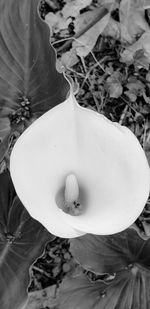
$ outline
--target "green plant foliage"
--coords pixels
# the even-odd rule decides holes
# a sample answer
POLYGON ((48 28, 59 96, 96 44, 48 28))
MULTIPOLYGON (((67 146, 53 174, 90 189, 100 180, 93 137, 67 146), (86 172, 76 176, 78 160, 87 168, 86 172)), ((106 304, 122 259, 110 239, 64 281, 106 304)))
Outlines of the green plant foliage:
POLYGON ((0 162, 4 158, 5 154, 8 149, 11 137, 17 132, 22 133, 25 128, 38 117, 51 108, 65 100, 69 88, 68 84, 63 75, 57 72, 55 66, 55 53, 49 42, 49 27, 39 18, 38 8, 39 0, 7 0, 9 1, 2 0, 0 4, 0 65, 1 69, 0 76, 0 137, 1 142, 0 147, 0 162))
POLYGON ((149 257, 150 243, 150 239, 144 241, 133 229, 128 229, 123 232, 109 236, 100 236, 88 234, 85 235, 76 239, 70 240, 71 244, 71 251, 73 255, 82 266, 86 269, 100 274, 105 273, 113 274, 129 265, 137 263, 142 265, 148 269, 150 269, 150 261, 149 257))
POLYGON ((125 309, 129 308, 136 309, 148 309, 150 302, 150 295, 149 291, 150 281, 150 275, 149 271, 150 267, 149 255, 150 245, 150 239, 146 241, 142 240, 135 231, 129 229, 121 233, 111 236, 100 236, 86 235, 71 241, 71 252, 80 264, 87 270, 74 275, 70 279, 69 277, 64 280, 61 287, 59 300, 61 305, 61 309, 99 309, 125 309), (98 279, 98 274, 107 274, 113 274, 114 278, 110 282, 98 279), (94 280, 89 280, 89 276, 87 276, 89 271, 93 271, 94 280))
MULTIPOLYGON (((2 0, 0 4, 0 66, 1 66, 0 79, 0 163, 6 157, 9 162, 9 153, 12 146, 12 140, 15 140, 23 131, 28 126, 38 117, 52 107, 60 103, 65 99, 69 88, 68 84, 63 75, 58 73, 55 68, 55 53, 49 42, 49 30, 47 25, 40 19, 38 11, 39 0, 12 0, 4 1, 2 0)), ((0 175, 0 279, 0 307, 3 309, 20 309, 26 301, 28 295, 27 290, 29 282, 29 269, 31 265, 42 252, 45 243, 49 240, 54 239, 52 235, 46 231, 40 223, 32 219, 16 195, 8 170, 0 175)))
POLYGON ((13 308, 18 309, 23 305, 27 298, 27 289, 29 282, 29 267, 42 252, 44 244, 53 237, 40 223, 30 217, 30 216, 16 195, 15 191, 10 178, 9 172, 6 172, 0 175, 0 307, 3 309, 9 309, 13 308))
MULTIPOLYGON (((0 309, 23 309, 28 297, 27 291, 30 279, 30 269, 36 259, 40 256, 39 267, 43 277, 47 274, 46 284, 52 282, 52 288, 60 287, 52 301, 50 293, 47 302, 41 300, 39 308, 47 307, 54 307, 54 299, 59 303, 59 309, 150 309, 150 304, 150 226, 149 222, 150 210, 149 201, 143 212, 134 225, 135 230, 129 229, 116 235, 106 236, 86 235, 70 241, 70 252, 68 247, 59 246, 59 242, 49 243, 50 248, 45 251, 45 261, 41 256, 46 242, 54 238, 40 223, 32 219, 18 198, 7 170, 0 177, 0 309)), ((46 1, 50 14, 46 19, 53 27, 51 32, 53 43, 57 50, 60 61, 59 65, 68 68, 68 74, 78 81, 80 88, 77 96, 80 104, 98 111, 111 119, 127 126, 136 134, 147 153, 150 163, 150 123, 149 119, 150 111, 150 78, 149 67, 150 61, 149 0, 139 0, 135 1, 127 0, 115 1, 111 0, 95 1, 56 1, 42 0, 43 6, 46 1), (98 39, 95 47, 91 44, 89 50, 89 55, 85 57, 77 57, 77 46, 81 44, 81 33, 90 44, 89 29, 98 22, 93 13, 100 9, 109 10, 111 14, 105 29, 98 28, 94 33, 98 39), (53 26, 57 16, 59 22, 53 26), (69 70, 76 62, 76 66, 69 70), (73 36, 73 40, 67 39, 73 36), (75 7, 72 11, 73 2, 75 7)), ((49 28, 39 16, 39 0, 0 0, 0 7, 0 174, 9 164, 9 155, 16 139, 32 122, 52 107, 64 101, 69 90, 69 86, 64 76, 56 71, 55 66, 56 59, 54 50, 49 41, 49 28)), ((38 282, 38 268, 34 280, 38 282)), ((105 24, 100 13, 100 23, 105 24)), ((39 292, 44 297, 45 289, 39 292)), ((37 308, 37 303, 33 304, 33 309, 37 308)))
POLYGON ((125 309, 129 308, 136 309, 147 309, 150 303, 149 287, 150 281, 150 274, 145 270, 139 270, 138 268, 134 268, 131 270, 125 270, 124 272, 120 272, 119 276, 117 276, 111 284, 106 284, 102 282, 91 283, 85 274, 79 274, 81 275, 70 279, 68 278, 63 282, 59 299, 61 305, 61 309, 111 309, 125 309))

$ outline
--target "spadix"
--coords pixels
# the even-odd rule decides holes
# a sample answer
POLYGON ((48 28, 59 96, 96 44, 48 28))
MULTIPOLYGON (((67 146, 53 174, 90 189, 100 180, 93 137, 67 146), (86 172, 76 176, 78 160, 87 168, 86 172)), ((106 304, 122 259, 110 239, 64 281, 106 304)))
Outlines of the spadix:
POLYGON ((134 134, 127 128, 112 122, 103 116, 91 110, 80 107, 71 92, 67 100, 46 113, 32 124, 21 136, 16 143, 11 154, 10 167, 11 176, 17 193, 24 205, 32 216, 43 224, 51 233, 61 237, 76 237, 88 233, 99 234, 103 235, 117 233, 127 228, 134 222, 141 212, 145 204, 149 194, 150 184, 150 178, 149 167, 143 150, 134 134), (69 210, 73 204, 75 208, 75 212, 69 210), (65 207, 69 208, 65 212, 65 207))
POLYGON ((66 177, 65 190, 65 201, 69 203, 71 203, 77 200, 78 200, 79 194, 79 188, 76 176, 72 174, 66 177))

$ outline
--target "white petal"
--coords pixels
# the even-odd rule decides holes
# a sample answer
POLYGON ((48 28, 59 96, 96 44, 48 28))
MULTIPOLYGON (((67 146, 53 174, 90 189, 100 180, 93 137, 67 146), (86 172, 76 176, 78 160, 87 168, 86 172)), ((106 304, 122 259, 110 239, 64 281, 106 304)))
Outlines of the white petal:
POLYGON ((76 134, 74 124, 74 119, 73 106, 69 98, 65 102, 52 109, 46 113, 31 125, 21 136, 16 143, 11 154, 10 167, 11 176, 17 193, 22 202, 32 217, 39 221, 53 234, 62 237, 76 237, 85 234, 84 232, 77 231, 61 219, 60 210, 57 206, 55 199, 58 189, 62 187, 65 182, 66 176, 72 172, 74 173, 78 168, 78 159, 76 153, 76 134))
POLYGON ((150 187, 150 171, 145 154, 136 137, 128 128, 112 122, 103 116, 93 111, 81 107, 75 103, 76 124, 78 140, 78 148, 80 159, 82 163, 82 170, 80 182, 83 183, 88 193, 87 205, 87 209, 86 213, 78 217, 70 216, 61 212, 62 218, 69 224, 75 228, 80 229, 88 233, 99 234, 111 234, 119 232, 127 228, 135 221, 142 211, 148 198, 150 187))
POLYGON ((18 140, 12 151, 10 169, 13 181, 17 192, 24 205, 32 216, 39 221, 53 234, 63 237, 76 237, 85 233, 104 234, 110 234, 118 232, 126 228, 134 222, 141 212, 148 197, 150 185, 150 176, 148 164, 144 153, 137 139, 130 130, 117 124, 113 123, 101 115, 93 111, 80 107, 71 93, 68 99, 63 103, 52 109, 46 113, 29 127, 18 140), (83 187, 86 194, 86 211, 80 216, 72 216, 65 213, 57 207, 55 198, 58 191, 65 183, 66 177, 70 174, 74 174, 78 181, 79 186, 83 187))

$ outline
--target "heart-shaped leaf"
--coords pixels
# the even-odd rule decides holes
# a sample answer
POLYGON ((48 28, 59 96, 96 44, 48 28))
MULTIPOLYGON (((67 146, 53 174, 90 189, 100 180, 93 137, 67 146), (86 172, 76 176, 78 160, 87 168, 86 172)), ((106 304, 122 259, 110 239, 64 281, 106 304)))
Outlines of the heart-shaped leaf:
POLYGON ((150 262, 149 258, 150 254, 150 239, 146 240, 141 239, 134 230, 129 229, 119 234, 108 236, 100 236, 86 235, 73 240, 71 240, 71 251, 79 263, 88 270, 87 275, 91 270, 97 274, 108 273, 115 273, 114 278, 110 283, 102 281, 91 282, 85 272, 81 272, 65 279, 61 285, 59 301, 61 305, 61 309, 100 309, 125 309, 129 308, 136 309, 145 309, 149 308, 150 300, 149 286, 150 284, 150 262))
MULTIPOLYGON (((36 118, 51 108, 65 100, 67 94, 70 86, 64 76, 56 71, 55 64, 55 53, 49 42, 49 38, 50 34, 48 25, 39 17, 39 0, 7 0, 9 1, 1 0, 0 7, 0 93, 0 123, 5 116, 6 121, 10 121, 9 127, 18 126, 18 131, 23 123, 25 128, 36 118)), ((0 138, 4 139, 3 127, 0 126, 0 138)))
POLYGON ((0 175, 0 279, 0 307, 3 309, 11 309, 13 308, 18 309, 22 308, 27 298, 27 289, 29 282, 29 268, 34 261, 42 252, 45 243, 54 237, 38 222, 30 217, 30 216, 16 195, 15 191, 12 184, 9 173, 6 172, 0 175))
POLYGON ((150 238, 146 241, 139 237, 136 231, 131 229, 128 229, 123 232, 109 236, 96 236, 89 234, 70 240, 71 244, 71 251, 73 255, 84 268, 99 274, 106 273, 113 274, 125 268, 129 265, 137 263, 146 268, 150 270, 150 261, 149 257, 150 253, 150 238))
POLYGON ((59 299, 60 307, 62 309, 111 309, 125 309, 129 308, 136 309, 145 309, 149 308, 150 298, 149 290, 150 280, 150 273, 143 269, 138 269, 140 268, 136 267, 130 270, 125 270, 120 273, 114 280, 111 284, 107 284, 103 282, 98 282, 94 283, 90 282, 85 274, 72 278, 68 278, 64 280, 61 286, 59 299))

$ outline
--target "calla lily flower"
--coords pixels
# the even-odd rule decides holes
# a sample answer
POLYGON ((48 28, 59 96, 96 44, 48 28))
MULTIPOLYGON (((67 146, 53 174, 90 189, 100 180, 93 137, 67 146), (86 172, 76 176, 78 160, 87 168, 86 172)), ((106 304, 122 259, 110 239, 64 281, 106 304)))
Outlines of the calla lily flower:
POLYGON ((12 151, 10 163, 10 170, 13 182, 17 193, 22 202, 32 217, 39 221, 53 234, 62 237, 71 238, 80 236, 86 233, 103 235, 117 233, 129 227, 136 219, 142 211, 144 207, 149 194, 150 184, 150 175, 148 163, 143 150, 134 134, 127 128, 117 123, 112 122, 102 115, 94 111, 79 106, 71 90, 68 98, 62 103, 47 112, 32 124, 29 128, 25 130, 16 143, 12 151))

